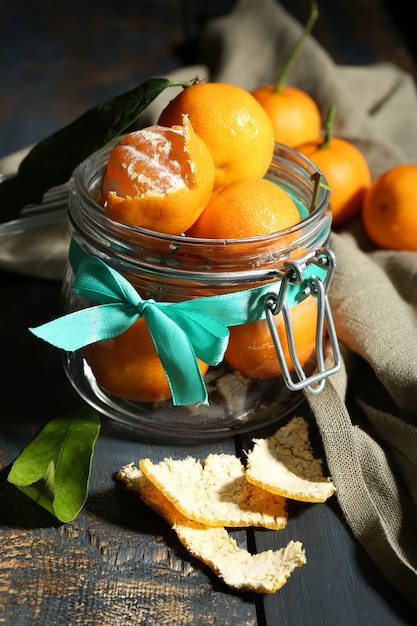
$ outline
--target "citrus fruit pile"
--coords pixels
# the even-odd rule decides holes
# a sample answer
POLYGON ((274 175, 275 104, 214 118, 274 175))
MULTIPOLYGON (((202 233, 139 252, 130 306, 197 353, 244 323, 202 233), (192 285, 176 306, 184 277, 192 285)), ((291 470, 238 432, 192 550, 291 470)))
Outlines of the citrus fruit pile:
POLYGON ((378 248, 417 251, 417 163, 401 163, 382 173, 373 180, 367 160, 356 143, 332 134, 336 107, 330 106, 323 130, 320 108, 311 95, 298 87, 286 83, 290 68, 296 61, 301 50, 319 15, 317 3, 312 2, 310 16, 294 48, 284 62, 274 84, 259 85, 252 93, 261 104, 273 123, 275 140, 295 149, 309 158, 324 175, 330 187, 330 202, 332 210, 332 223, 334 228, 343 228, 349 220, 359 216, 365 231, 372 243, 378 248))
MULTIPOLYGON (((265 178, 272 160, 275 142, 297 150, 313 162, 329 184, 333 228, 344 227, 347 222, 359 215, 369 239, 378 247, 417 251, 417 165, 405 164, 393 168, 373 181, 368 163, 356 144, 333 133, 336 107, 330 107, 323 129, 320 108, 310 94, 295 86, 285 84, 288 71, 318 16, 317 4, 313 3, 310 18, 298 42, 273 85, 261 85, 251 92, 231 84, 197 81, 174 97, 163 110, 156 125, 126 135, 110 154, 103 180, 100 201, 111 220, 168 234, 224 241, 260 236, 282 231, 300 222, 300 214, 292 198, 278 185, 265 178)), ((124 335, 90 346, 85 353, 100 384, 116 396, 139 401, 156 402, 170 397, 170 389, 145 323, 140 319, 124 335)), ((225 360, 233 370, 252 378, 278 377, 281 373, 270 331, 265 320, 230 327, 230 336, 225 360)), ((307 298, 289 310, 299 364, 304 367, 315 349, 317 310, 315 298, 307 298)), ((282 314, 278 314, 274 319, 288 365, 292 369, 282 314)), ((207 364, 199 363, 202 373, 208 370, 207 364)))
MULTIPOLYGON (((272 123, 265 110, 249 91, 227 83, 197 82, 176 95, 161 113, 156 125, 126 134, 110 153, 103 178, 100 201, 108 217, 115 221, 168 234, 219 240, 248 238, 279 232, 300 222, 300 213, 292 197, 281 187, 265 177, 272 160, 275 143, 272 123)), ((144 320, 140 319, 120 336, 93 344, 86 349, 86 357, 99 383, 110 393, 126 399, 147 402, 158 402, 170 397, 170 389, 144 320)), ((280 376, 280 370, 272 338, 266 320, 230 328, 230 338, 225 360, 232 369, 252 378, 280 376)), ((302 364, 310 357, 315 345, 316 321, 316 304, 314 298, 309 298, 291 310, 296 345, 302 364)), ((276 326, 288 356, 282 315, 276 315, 276 326)), ((203 376, 209 367, 200 361, 203 376)))
POLYGON ((248 91, 230 84, 197 82, 179 93, 162 112, 157 125, 130 133, 123 138, 110 154, 102 185, 101 201, 109 218, 116 221, 173 235, 187 235, 206 238, 243 238, 274 232, 298 222, 300 218, 298 210, 288 194, 275 184, 263 178, 271 164, 274 148, 274 135, 271 121, 262 107, 248 91), (231 200, 234 207, 226 208, 231 200))
MULTIPOLYGON (((341 227, 359 214, 365 231, 376 247, 417 251, 417 165, 403 164, 385 172, 373 181, 366 158, 354 143, 334 134, 335 106, 330 107, 323 129, 320 108, 311 95, 298 87, 286 84, 287 76, 318 16, 318 5, 313 1, 309 20, 273 84, 260 85, 251 92, 231 84, 197 81, 174 97, 161 113, 157 125, 127 135, 111 152, 102 184, 101 201, 110 219, 168 234, 225 241, 265 235, 284 230, 300 222, 300 214, 292 198, 281 187, 264 178, 272 160, 275 141, 296 150, 313 162, 329 184, 333 228, 341 227)), ((170 390, 145 323, 140 319, 126 334, 88 347, 89 360, 98 379, 106 389, 123 398, 152 402, 169 398, 170 390)), ((267 378, 280 376, 280 369, 270 331, 265 320, 230 327, 230 337, 225 359, 232 369, 252 378, 267 378)), ((290 314, 295 346, 301 366, 305 365, 315 348, 317 311, 315 298, 307 298, 292 308, 290 314)), ((288 366, 292 368, 282 314, 275 315, 275 322, 288 366)), ((207 371, 207 364, 199 363, 203 374, 207 371)))
POLYGON ((261 85, 252 91, 253 96, 260 102, 273 123, 275 141, 295 149, 309 158, 324 175, 330 188, 330 203, 332 210, 332 223, 334 228, 345 227, 348 221, 359 216, 365 231, 372 243, 380 248, 417 251, 417 164, 403 163, 391 168, 373 180, 368 162, 356 143, 344 137, 334 136, 333 129, 336 107, 330 106, 323 130, 320 108, 311 95, 302 89, 286 82, 290 68, 296 62, 299 53, 319 14, 317 3, 312 2, 310 16, 294 48, 284 62, 274 83, 261 85))

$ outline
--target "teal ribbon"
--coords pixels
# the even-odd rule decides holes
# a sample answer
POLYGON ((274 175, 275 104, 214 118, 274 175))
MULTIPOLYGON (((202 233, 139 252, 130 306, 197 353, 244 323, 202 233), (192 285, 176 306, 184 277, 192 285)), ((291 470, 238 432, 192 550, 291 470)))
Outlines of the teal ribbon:
MULTIPOLYGON (((229 327, 265 318, 265 300, 270 293, 278 296, 281 285, 281 280, 250 289, 215 296, 203 297, 175 303, 142 299, 132 285, 122 275, 95 256, 83 255, 76 260, 76 276, 72 289, 77 294, 99 304, 76 311, 29 330, 38 337, 59 348, 69 351, 74 351, 92 343, 117 336, 124 332, 141 316, 145 319, 156 349, 165 371, 171 389, 173 405, 208 403, 207 391, 196 357, 212 366, 222 362, 229 340, 229 327)), ((287 286, 286 301, 290 307, 300 301, 304 284, 287 286)), ((318 274, 318 268, 314 266, 309 274, 318 274)))

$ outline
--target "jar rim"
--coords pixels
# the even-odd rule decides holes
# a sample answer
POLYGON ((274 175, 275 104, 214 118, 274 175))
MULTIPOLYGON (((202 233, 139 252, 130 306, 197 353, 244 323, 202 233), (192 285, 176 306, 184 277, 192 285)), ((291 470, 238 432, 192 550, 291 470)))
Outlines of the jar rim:
MULTIPOLYGON (((174 235, 134 225, 130 225, 115 221, 105 215, 107 221, 122 234, 143 236, 163 241, 174 246, 181 244, 188 244, 215 247, 220 247, 245 244, 247 245, 263 243, 267 244, 279 237, 285 238, 308 226, 311 222, 316 220, 318 215, 324 212, 329 204, 330 193, 327 181, 324 175, 309 158, 294 149, 279 143, 275 142, 272 164, 277 156, 288 157, 302 169, 312 175, 320 171, 322 183, 319 187, 315 205, 309 213, 294 225, 281 230, 266 234, 239 238, 207 238, 188 236, 184 234, 174 235)), ((74 171, 74 179, 78 189, 81 193, 84 200, 93 210, 103 213, 103 208, 94 200, 89 192, 85 175, 85 170, 89 165, 91 157, 89 157, 78 165, 74 171)), ((108 155, 113 147, 120 141, 121 135, 102 149, 96 152, 92 156, 96 157, 108 155)), ((101 166, 104 171, 105 163, 101 166)))
POLYGON ((69 214, 73 237, 86 253, 98 256, 107 263, 122 271, 133 272, 137 271, 155 276, 159 275, 180 277, 186 281, 196 279, 208 282, 259 279, 269 279, 277 274, 290 257, 299 256, 300 249, 307 252, 327 246, 331 223, 331 213, 329 203, 329 189, 325 180, 318 187, 311 177, 319 171, 312 161, 295 150, 276 142, 270 167, 265 177, 287 189, 299 205, 300 219, 296 224, 286 229, 265 235, 232 239, 212 239, 168 234, 111 220, 106 214, 105 210, 96 200, 100 193, 102 179, 110 151, 117 142, 113 141, 91 155, 77 167, 74 173, 74 187, 70 197, 69 214))

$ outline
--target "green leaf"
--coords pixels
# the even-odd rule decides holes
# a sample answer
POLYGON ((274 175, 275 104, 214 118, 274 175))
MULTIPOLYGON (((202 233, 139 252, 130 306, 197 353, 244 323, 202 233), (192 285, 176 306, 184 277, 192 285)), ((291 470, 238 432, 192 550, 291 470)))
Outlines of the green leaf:
POLYGON ((70 179, 76 166, 94 152, 104 146, 135 122, 157 96, 168 87, 189 86, 195 81, 178 82, 163 78, 151 78, 140 85, 106 101, 87 111, 69 124, 35 145, 22 161, 15 176, 4 179, 0 184, 0 221, 7 221, 17 218, 21 209, 28 204, 41 202, 44 194, 51 187, 62 184, 70 179))
POLYGON ((8 482, 13 484, 26 495, 53 515, 62 522, 72 521, 82 509, 87 497, 94 448, 100 429, 100 420, 98 414, 92 409, 84 407, 79 410, 50 421, 26 447, 14 462, 8 476, 8 482))

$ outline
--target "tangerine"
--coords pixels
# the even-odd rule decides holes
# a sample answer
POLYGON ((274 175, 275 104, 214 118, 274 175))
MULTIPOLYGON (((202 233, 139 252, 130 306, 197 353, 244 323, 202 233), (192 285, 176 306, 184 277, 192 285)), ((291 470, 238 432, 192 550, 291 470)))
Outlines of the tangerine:
POLYGON ((301 144, 312 140, 320 135, 322 123, 320 110, 313 98, 305 91, 294 86, 286 85, 278 90, 274 84, 261 86, 251 93, 263 107, 272 121, 275 141, 294 149, 301 144))
POLYGON ((247 90, 231 84, 210 82, 200 82, 187 87, 171 100, 160 115, 158 123, 168 127, 178 124, 184 113, 188 115, 196 133, 206 143, 214 161, 216 171, 214 189, 223 186, 241 177, 256 176, 263 177, 271 164, 274 147, 274 134, 271 121, 263 108, 247 90))
POLYGON ((405 163, 392 167, 375 179, 365 195, 362 213, 362 221, 367 234, 374 244, 381 248, 388 249, 417 251, 417 165, 405 163))
POLYGON ((309 19, 300 37, 277 78, 274 84, 263 85, 254 90, 252 94, 265 110, 273 123, 275 141, 294 148, 301 144, 314 139, 320 135, 322 122, 320 110, 316 102, 309 93, 297 87, 286 84, 287 76, 290 68, 296 59, 303 45, 304 41, 310 32, 318 16, 318 5, 313 1, 309 19))
POLYGON ((330 187, 330 203, 332 210, 333 225, 340 225, 353 217, 361 209, 365 194, 371 183, 371 174, 369 166, 362 152, 352 143, 341 137, 333 136, 333 124, 335 112, 335 107, 331 107, 327 121, 325 137, 321 137, 297 147, 298 151, 308 157, 323 173, 330 187))
POLYGON ((245 238, 274 233, 286 229, 300 222, 300 215, 296 205, 292 198, 282 187, 264 178, 248 177, 238 179, 215 191, 198 219, 187 232, 188 236, 213 239, 226 239, 245 238))
POLYGON ((212 157, 206 145, 194 131, 188 117, 182 116, 182 125, 167 128, 157 125, 129 133, 111 150, 102 183, 101 201, 109 218, 123 223, 175 235, 181 234, 197 219, 210 197, 213 188, 215 171, 212 157))
MULTIPOLYGON (((165 400, 171 397, 171 391, 163 367, 149 331, 146 322, 143 318, 140 318, 121 335, 89 345, 85 349, 85 356, 99 385, 113 395, 124 399, 142 402, 157 402, 165 400)), ((208 365, 199 360, 200 369, 203 375, 207 372, 208 365)))
MULTIPOLYGON (((225 359, 232 368, 247 376, 254 378, 274 378, 281 375, 281 370, 268 324, 266 320, 260 320, 230 328, 230 337, 228 347, 225 354, 225 359)), ((301 301, 290 309, 290 316, 296 350, 301 365, 303 368, 315 349, 317 316, 317 302, 315 297, 311 296, 301 301)), ((290 357, 283 314, 279 313, 274 318, 275 326, 282 345, 286 362, 291 371, 293 367, 290 357)))

